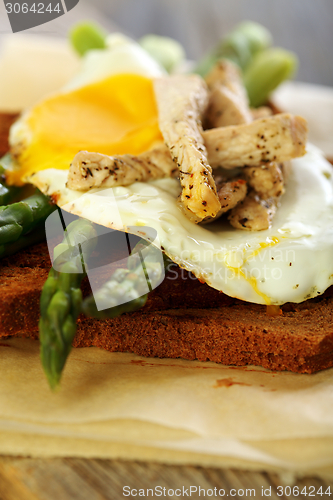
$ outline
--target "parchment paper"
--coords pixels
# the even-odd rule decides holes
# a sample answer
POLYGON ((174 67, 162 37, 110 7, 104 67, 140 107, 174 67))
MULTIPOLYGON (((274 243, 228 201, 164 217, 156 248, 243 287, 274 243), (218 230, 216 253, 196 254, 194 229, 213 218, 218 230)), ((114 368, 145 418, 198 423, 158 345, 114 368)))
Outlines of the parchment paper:
POLYGON ((132 459, 148 459, 174 463, 192 463, 204 465, 220 465, 269 470, 287 470, 300 474, 316 473, 326 477, 333 477, 333 369, 310 375, 301 375, 288 372, 273 372, 257 367, 234 368, 207 362, 193 362, 176 359, 144 358, 129 354, 111 353, 95 348, 74 349, 70 356, 59 391, 52 393, 49 389, 40 364, 38 342, 24 339, 2 340, 0 347, 0 453, 36 456, 118 457, 132 459))

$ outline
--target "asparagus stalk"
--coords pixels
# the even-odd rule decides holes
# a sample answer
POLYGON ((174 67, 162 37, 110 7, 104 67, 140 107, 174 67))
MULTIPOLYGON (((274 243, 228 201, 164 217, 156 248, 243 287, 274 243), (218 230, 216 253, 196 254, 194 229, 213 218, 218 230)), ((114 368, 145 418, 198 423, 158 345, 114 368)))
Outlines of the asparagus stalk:
POLYGON ((113 301, 114 306, 101 310, 97 310, 96 301, 94 301, 98 298, 91 295, 85 299, 82 304, 82 311, 86 316, 101 319, 114 318, 128 312, 133 312, 144 306, 148 298, 148 294, 144 294, 136 297, 137 293, 136 287, 138 287, 138 277, 135 272, 129 274, 126 279, 119 283, 116 276, 102 287, 97 293, 108 305, 113 301), (131 298, 129 301, 118 305, 118 297, 121 297, 125 295, 131 298))
POLYGON ((18 195, 20 188, 19 188, 15 186, 11 186, 9 187, 2 183, 0 183, 0 206, 6 205, 10 203, 11 203, 12 199, 16 197, 18 195))
POLYGON ((84 56, 89 50, 96 49, 102 49, 106 48, 106 33, 100 26, 95 23, 89 22, 79 22, 71 29, 69 35, 72 46, 77 51, 80 56, 84 56))
POLYGON ((127 312, 132 312, 144 306, 147 300, 147 284, 150 292, 159 283, 162 275, 163 267, 159 261, 160 251, 142 239, 134 248, 127 262, 128 269, 117 269, 113 274, 110 280, 105 283, 99 290, 85 299, 82 304, 82 311, 88 316, 100 319, 113 318, 127 312), (109 306, 99 310, 97 309, 96 302, 109 306))
POLYGON ((152 34, 148 34, 143 37, 139 40, 139 44, 162 66, 170 73, 171 71, 185 59, 185 52, 181 44, 177 41, 171 38, 152 34))
POLYGON ((269 94, 285 80, 293 75, 297 68, 298 61, 296 55, 288 51, 281 48, 271 48, 257 54, 244 73, 244 83, 249 97, 250 105, 256 107, 266 103, 269 94))
POLYGON ((14 199, 27 194, 27 187, 6 186, 5 181, 5 174, 7 165, 10 160, 10 155, 5 155, 0 161, 0 258, 13 254, 33 244, 43 241, 45 238, 45 230, 44 223, 46 218, 55 210, 56 206, 52 204, 48 198, 38 191, 33 195, 17 203, 13 203, 14 199))
POLYGON ((52 204, 48 198, 38 191, 37 193, 20 202, 15 203, 6 206, 0 207, 0 254, 5 251, 5 246, 16 242, 23 236, 30 232, 48 217, 55 209, 55 205, 52 204))
POLYGON ((209 51, 199 63, 194 71, 204 77, 221 58, 226 58, 231 60, 239 66, 243 70, 248 66, 255 55, 270 46, 272 41, 271 35, 267 29, 261 25, 252 21, 249 21, 238 24, 210 53, 209 51))
POLYGON ((80 288, 81 282, 86 272, 84 265, 94 248, 96 240, 96 232, 92 223, 82 218, 69 225, 66 231, 64 240, 54 250, 54 260, 53 265, 42 291, 40 304, 41 314, 39 325, 42 364, 51 388, 55 389, 60 381, 61 375, 72 346, 72 342, 76 333, 76 320, 81 311, 88 316, 102 319, 115 317, 126 312, 131 312, 140 308, 144 305, 147 299, 147 283, 149 291, 153 289, 160 280, 162 276, 163 267, 159 261, 160 251, 142 239, 136 246, 128 259, 128 268, 116 270, 109 281, 98 291, 88 297, 83 302, 80 288), (97 310, 96 301, 100 304, 104 302, 107 307, 97 310))
POLYGON ((30 246, 41 242, 45 240, 45 225, 43 220, 33 231, 23 236, 22 236, 16 241, 14 243, 10 243, 5 245, 0 245, 0 258, 8 256, 18 252, 30 246))
POLYGON ((53 265, 42 291, 40 305, 41 315, 39 326, 42 364, 51 388, 55 389, 59 383, 64 366, 71 349, 73 339, 76 333, 76 320, 81 310, 82 294, 80 287, 85 271, 84 263, 94 248, 96 241, 96 232, 92 223, 84 219, 79 219, 68 225, 63 242, 54 249, 54 260, 53 265))
POLYGON ((22 188, 15 186, 7 186, 5 180, 5 175, 6 165, 11 155, 6 155, 0 159, 0 206, 9 204, 16 198, 22 190, 22 188))

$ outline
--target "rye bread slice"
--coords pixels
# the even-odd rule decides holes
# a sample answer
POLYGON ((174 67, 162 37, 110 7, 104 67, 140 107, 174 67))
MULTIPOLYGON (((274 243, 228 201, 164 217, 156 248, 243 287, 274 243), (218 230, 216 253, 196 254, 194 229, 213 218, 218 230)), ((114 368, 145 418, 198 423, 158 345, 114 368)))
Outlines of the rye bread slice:
MULTIPOLYGON (((303 373, 310 373, 333 366, 333 286, 321 296, 298 304, 285 304, 279 316, 268 316, 265 306, 248 303, 227 296, 201 283, 190 274, 174 265, 169 271, 163 283, 149 295, 148 303, 139 311, 108 320, 97 320, 81 316, 78 321, 78 331, 73 345, 77 347, 94 346, 101 347, 110 351, 130 352, 149 357, 163 357, 206 360, 240 366, 249 364, 258 365, 274 370, 287 370, 303 373)), ((10 257, 3 259, 0 264, 0 337, 16 336, 38 338, 39 301, 41 289, 51 266, 46 243, 41 243, 10 257)), ((90 293, 88 280, 83 285, 84 294, 90 293)))
POLYGON ((0 158, 8 152, 9 145, 8 144, 8 132, 10 127, 18 117, 18 114, 8 113, 0 113, 0 158))

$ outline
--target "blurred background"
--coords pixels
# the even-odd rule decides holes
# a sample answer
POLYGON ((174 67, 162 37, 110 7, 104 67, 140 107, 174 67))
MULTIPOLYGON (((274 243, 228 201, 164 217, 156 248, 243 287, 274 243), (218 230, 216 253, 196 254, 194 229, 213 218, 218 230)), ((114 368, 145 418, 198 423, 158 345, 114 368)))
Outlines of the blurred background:
MULTIPOLYGON (((209 49, 238 22, 247 19, 256 21, 265 25, 272 33, 275 44, 296 52, 300 60, 300 65, 297 76, 297 80, 333 86, 333 31, 332 27, 333 15, 333 0, 93 0, 80 0, 79 4, 69 13, 43 26, 27 31, 31 33, 41 33, 53 35, 64 35, 71 24, 78 19, 94 19, 110 30, 119 30, 137 39, 148 32, 174 37, 185 47, 188 58, 197 59, 209 49)), ((2 33, 10 32, 9 24, 2 1, 0 7, 0 29, 2 33)))
POLYGON ((239 21, 249 19, 264 24, 272 33, 275 44, 296 51, 301 61, 298 78, 303 81, 333 85, 333 0, 166 0, 117 0, 94 0, 101 10, 122 28, 137 38, 148 32, 174 37, 184 45, 189 58, 196 59, 212 46, 239 21))

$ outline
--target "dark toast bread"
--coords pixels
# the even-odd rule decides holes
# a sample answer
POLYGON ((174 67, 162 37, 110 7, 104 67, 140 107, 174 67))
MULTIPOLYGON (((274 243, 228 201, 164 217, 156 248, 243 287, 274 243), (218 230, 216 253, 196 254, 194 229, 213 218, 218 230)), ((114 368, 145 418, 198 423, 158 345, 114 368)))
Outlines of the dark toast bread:
POLYGON ((8 144, 8 131, 10 127, 14 122, 18 116, 17 114, 9 113, 0 113, 0 158, 8 152, 9 145, 8 144))
MULTIPOLYGON (((149 295, 148 302, 142 310, 110 320, 98 320, 80 317, 78 323, 78 332, 73 346, 98 346, 110 351, 131 352, 144 356, 151 356, 206 360, 240 366, 248 364, 260 365, 273 370, 287 370, 303 373, 310 373, 333 366, 333 286, 321 296, 299 304, 285 304, 282 308, 282 314, 278 316, 267 316, 266 306, 248 303, 227 296, 201 283, 188 273, 175 266, 168 273, 163 283, 149 295)), ((0 264, 0 337, 17 336, 38 338, 39 301, 40 292, 51 265, 46 244, 39 244, 2 260, 0 264)), ((85 294, 89 293, 89 285, 86 280, 83 287, 85 294)))
MULTIPOLYGON (((282 314, 278 316, 268 316, 265 306, 248 303, 227 296, 201 283, 188 273, 174 265, 169 271, 163 283, 149 295, 147 304, 139 311, 110 320, 97 320, 79 317, 77 334, 73 345, 79 347, 94 345, 112 351, 131 352, 144 356, 151 356, 206 360, 240 366, 248 364, 260 365, 273 370, 287 370, 303 373, 311 373, 333 366, 333 286, 323 295, 299 304, 286 304, 281 308, 282 314)), ((41 243, 0 261, 0 338, 15 336, 38 338, 39 297, 51 265, 46 243, 41 243)), ((12 120, 10 115, 0 115, 0 151, 6 152, 8 128, 12 120)), ((84 294, 90 293, 87 279, 83 285, 84 294)))

